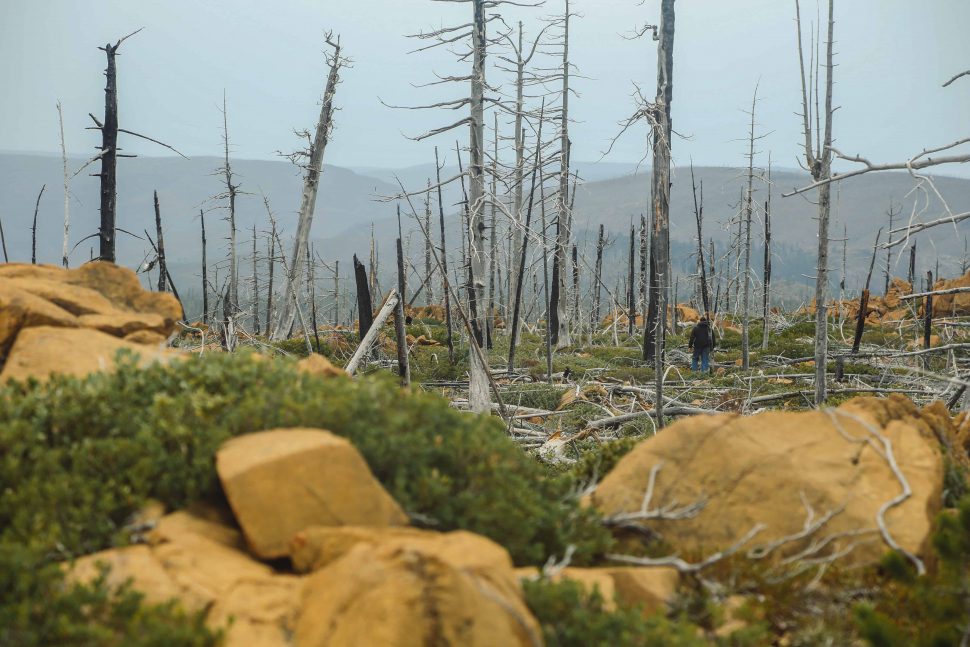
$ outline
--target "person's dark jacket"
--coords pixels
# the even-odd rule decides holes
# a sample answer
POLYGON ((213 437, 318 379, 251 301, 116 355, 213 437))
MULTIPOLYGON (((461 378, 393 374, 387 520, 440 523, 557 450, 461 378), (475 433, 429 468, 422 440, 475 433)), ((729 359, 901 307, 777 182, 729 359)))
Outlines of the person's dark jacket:
POLYGON ((714 343, 711 327, 709 321, 700 321, 692 330, 690 334, 688 347, 700 352, 706 349, 713 349, 714 343))

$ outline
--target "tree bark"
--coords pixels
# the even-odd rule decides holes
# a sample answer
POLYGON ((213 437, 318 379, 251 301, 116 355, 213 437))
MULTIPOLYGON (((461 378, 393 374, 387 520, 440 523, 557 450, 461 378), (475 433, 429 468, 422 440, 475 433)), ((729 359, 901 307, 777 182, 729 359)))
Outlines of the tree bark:
MULTIPOLYGON (((486 31, 485 0, 473 0, 472 48, 473 54, 473 67, 471 77, 469 188, 469 214, 470 250, 470 302, 482 306, 486 305, 484 289, 485 270, 484 209, 485 190, 484 167, 484 101, 486 45, 486 31)), ((469 405, 472 412, 483 413, 490 411, 488 368, 482 361, 482 356, 472 350, 469 354, 469 405)), ((483 307, 470 308, 472 328, 477 333, 484 330, 483 307)))
POLYGON ((153 192, 157 247, 157 252, 159 268, 158 291, 162 292, 166 291, 166 284, 167 270, 164 245, 159 203, 157 190, 153 192))
POLYGON ((404 302, 405 288, 405 268, 402 242, 399 237, 396 241, 398 280, 398 291, 400 296, 395 307, 395 326, 398 368, 402 386, 410 386, 411 378, 409 364, 407 334, 406 335, 404 302))
POLYGON ((99 238, 100 242, 99 259, 114 263, 116 259, 116 183, 118 123, 117 75, 115 56, 121 41, 112 46, 109 42, 102 49, 107 56, 104 121, 99 125, 102 134, 100 184, 100 219, 99 238))
MULTIPOLYGON (((653 164, 651 200, 652 210, 652 243, 651 266, 656 275, 655 289, 652 297, 656 304, 656 322, 654 338, 655 402, 658 428, 663 428, 663 391, 665 334, 668 290, 670 282, 669 271, 669 216, 671 137, 671 107, 673 92, 673 54, 675 27, 675 0, 662 0, 659 31, 657 92, 655 102, 655 125, 653 131, 653 164)), ((644 351, 648 336, 644 335, 644 351)))
POLYGON ((206 247, 205 218, 204 211, 200 208, 201 240, 202 255, 201 262, 202 294, 203 298, 203 310, 202 319, 204 324, 209 324, 208 291, 206 247))
POLYGON ((36 264, 37 232, 37 224, 40 201, 46 188, 46 184, 44 184, 41 189, 37 197, 35 205, 35 210, 33 215, 32 236, 32 251, 31 260, 32 264, 36 264))
POLYGON ((63 121, 62 108, 60 101, 57 101, 57 108, 59 120, 60 140, 62 152, 63 185, 64 195, 64 229, 62 249, 62 267, 67 268, 69 264, 68 258, 69 254, 69 227, 70 221, 69 198, 69 191, 70 177, 68 173, 68 162, 66 152, 63 121))
POLYGON ((359 262, 355 254, 353 260, 355 275, 357 295, 358 313, 358 329, 359 337, 362 339, 366 336, 373 323, 373 311, 371 303, 371 295, 369 287, 367 274, 363 264, 359 262))

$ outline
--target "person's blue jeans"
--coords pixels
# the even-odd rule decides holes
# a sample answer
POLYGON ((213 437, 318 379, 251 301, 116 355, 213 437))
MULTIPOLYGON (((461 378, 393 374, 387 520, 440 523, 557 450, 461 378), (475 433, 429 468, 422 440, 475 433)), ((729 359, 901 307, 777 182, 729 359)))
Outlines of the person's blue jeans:
POLYGON ((698 361, 700 358, 701 370, 706 373, 709 369, 710 347, 700 349, 694 349, 692 357, 691 370, 696 372, 698 369, 698 361))

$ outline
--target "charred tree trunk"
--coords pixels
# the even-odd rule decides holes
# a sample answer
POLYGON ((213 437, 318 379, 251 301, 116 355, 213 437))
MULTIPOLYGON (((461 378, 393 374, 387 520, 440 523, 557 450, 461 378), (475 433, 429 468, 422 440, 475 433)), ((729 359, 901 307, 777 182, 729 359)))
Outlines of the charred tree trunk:
POLYGON ((399 237, 396 241, 398 284, 398 289, 400 296, 395 307, 395 326, 398 366, 402 386, 410 386, 411 380, 409 364, 407 335, 406 330, 404 299, 406 279, 402 242, 399 237))
POLYGON ((441 168, 438 156, 438 150, 435 146, 435 153, 440 233, 441 251, 441 267, 442 289, 446 322, 447 342, 450 363, 454 365, 455 361, 453 337, 453 329, 450 296, 448 286, 448 274, 446 245, 445 222, 440 174, 441 168))
POLYGON ((770 293, 772 263, 771 240, 771 161, 769 156, 768 183, 768 198, 765 203, 764 212, 764 239, 763 280, 763 309, 762 349, 767 350, 769 335, 770 293))
POLYGON ((115 45, 107 44, 100 49, 105 52, 107 56, 104 121, 99 126, 102 134, 100 184, 100 225, 99 232, 100 246, 99 259, 114 263, 116 259, 116 217, 117 179, 116 175, 117 161, 118 115, 117 72, 115 59, 118 48, 122 41, 118 41, 115 45))
POLYGON ((268 267, 268 275, 267 298, 265 319, 268 333, 272 324, 274 288, 273 284, 274 280, 275 257, 274 250, 276 235, 276 229, 275 220, 271 224, 271 235, 270 239, 267 259, 268 267))
POLYGON ((604 225, 600 223, 597 244, 597 253, 595 267, 595 272, 593 290, 593 305, 591 321, 593 331, 597 330, 601 319, 601 305, 603 253, 605 245, 604 225))
MULTIPOLYGON (((520 331, 520 317, 522 302, 524 277, 527 257, 528 241, 534 204, 537 177, 540 173, 541 137, 545 104, 543 100, 539 121, 535 159, 532 174, 528 208, 526 212, 521 246, 518 250, 519 255, 514 263, 517 267, 515 273, 513 308, 510 332, 510 345, 508 363, 508 371, 511 375, 515 365, 515 353, 520 331)), ((542 231, 543 240, 546 232, 542 231)))
POLYGON ((36 264, 37 232, 37 224, 40 200, 46 188, 46 184, 44 184, 41 189, 37 197, 35 205, 35 210, 33 215, 32 234, 32 247, 31 260, 32 264, 36 264))
POLYGON ((373 311, 371 301, 371 295, 369 287, 367 273, 363 264, 359 262, 356 255, 354 255, 353 262, 355 271, 358 311, 358 331, 360 339, 363 339, 366 335, 373 323, 373 311))
POLYGON ((203 307, 202 319, 204 324, 209 324, 208 289, 207 269, 206 248, 205 217, 204 211, 200 208, 201 238, 201 245, 202 249, 201 268, 203 307))
POLYGON ((635 270, 635 228, 631 225, 630 232, 630 236, 628 266, 627 291, 628 335, 633 336, 636 323, 635 322, 637 314, 637 284, 635 270))
MULTIPOLYGON (((927 270, 926 283, 926 290, 928 293, 926 297, 924 308, 923 343, 923 348, 927 349, 931 348, 932 327, 933 315, 933 273, 927 270)), ((923 367, 928 370, 930 363, 930 355, 926 353, 923 357, 923 367)))

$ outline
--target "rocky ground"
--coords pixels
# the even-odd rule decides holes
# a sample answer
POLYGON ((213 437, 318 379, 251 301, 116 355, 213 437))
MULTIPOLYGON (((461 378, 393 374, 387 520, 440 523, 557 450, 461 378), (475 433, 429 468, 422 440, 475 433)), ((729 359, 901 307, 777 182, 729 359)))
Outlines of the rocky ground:
MULTIPOLYGON (((934 308, 937 352, 921 355, 920 304, 904 281, 868 303, 863 351, 843 360, 843 381, 831 383, 831 407, 811 408, 811 313, 773 313, 763 348, 760 320, 752 328, 752 370, 740 370, 738 325, 727 318, 719 323, 715 373, 699 377, 688 371, 684 336, 697 311, 678 305, 663 420, 656 420, 653 379, 623 316, 605 320, 601 331, 557 354, 549 376, 538 331, 526 328, 514 370, 504 369, 508 340, 498 320, 492 357, 505 410, 487 418, 462 413, 465 366, 450 360, 440 307, 415 308, 408 331, 414 385, 402 390, 392 376, 395 337, 389 326, 361 376, 351 379, 340 368, 357 346, 356 332, 329 327, 305 337, 277 344, 245 335, 239 352, 227 355, 204 323, 176 327, 182 309, 171 295, 144 292, 131 272, 93 262, 76 269, 0 264, 0 494, 0 645, 217 645, 728 645, 961 644, 970 634, 969 416, 960 412, 962 380, 952 377, 966 362, 962 316, 970 314, 966 293, 940 298, 934 308)), ((849 348, 859 303, 846 301, 832 312, 833 354, 849 348)), ((938 290, 970 285, 970 275, 938 286, 938 290)), ((468 352, 457 339, 456 358, 468 352)))

